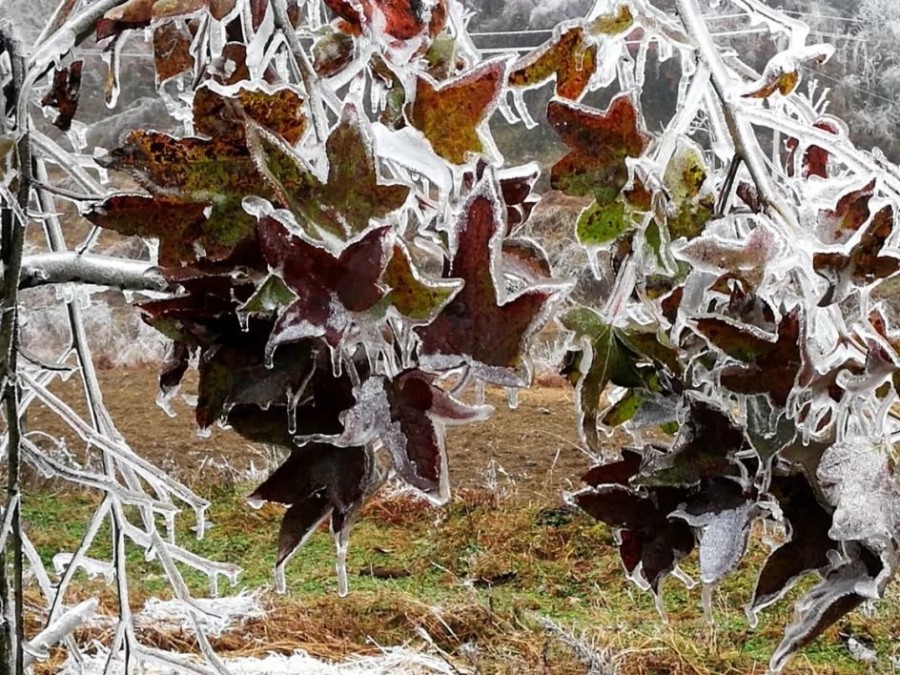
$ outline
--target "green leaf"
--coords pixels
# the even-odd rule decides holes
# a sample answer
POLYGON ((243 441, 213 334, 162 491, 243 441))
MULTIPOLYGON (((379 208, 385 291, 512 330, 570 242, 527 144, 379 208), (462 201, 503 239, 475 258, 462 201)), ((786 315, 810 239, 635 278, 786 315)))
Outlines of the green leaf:
POLYGON ((456 294, 463 285, 463 281, 454 279, 446 280, 434 280, 428 279, 415 269, 405 246, 400 243, 395 243, 392 256, 381 280, 391 288, 387 299, 401 315, 416 323, 430 323, 456 294))
POLYGON ((624 202, 618 200, 606 205, 602 205, 595 201, 580 213, 576 226, 576 236, 581 244, 587 246, 593 246, 605 244, 615 240, 621 235, 633 229, 634 223, 626 215, 624 202))
POLYGON ((583 355, 577 382, 577 392, 580 402, 581 428, 585 440, 592 451, 599 451, 600 445, 596 421, 602 392, 609 383, 627 387, 642 387, 644 382, 636 366, 636 356, 622 340, 618 330, 606 324, 598 314, 590 309, 581 307, 570 310, 562 318, 563 325, 591 345, 589 352, 583 355))

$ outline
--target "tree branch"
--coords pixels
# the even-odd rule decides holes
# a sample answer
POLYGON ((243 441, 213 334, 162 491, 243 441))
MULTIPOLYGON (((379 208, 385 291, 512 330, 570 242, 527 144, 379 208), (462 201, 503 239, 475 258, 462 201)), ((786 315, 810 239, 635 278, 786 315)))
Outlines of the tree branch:
POLYGON ((26 256, 22 261, 19 283, 19 288, 24 289, 53 284, 68 283, 90 284, 123 290, 162 291, 169 289, 169 284, 153 265, 145 262, 95 254, 79 254, 75 252, 55 252, 26 256))
POLYGON ((800 229, 795 215, 779 196, 766 167, 764 157, 757 138, 749 121, 737 113, 732 97, 729 72, 711 37, 699 7, 697 0, 676 0, 676 6, 686 31, 698 49, 699 57, 709 66, 714 89, 721 103, 726 122, 735 145, 736 153, 746 165, 766 207, 777 216, 790 230, 787 234, 794 234, 800 229))

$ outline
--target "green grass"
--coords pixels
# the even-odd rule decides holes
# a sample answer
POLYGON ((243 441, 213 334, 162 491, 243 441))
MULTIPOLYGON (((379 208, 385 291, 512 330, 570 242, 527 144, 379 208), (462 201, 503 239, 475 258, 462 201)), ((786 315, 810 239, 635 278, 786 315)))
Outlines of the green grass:
MULTIPOLYGON (((464 663, 473 656, 466 642, 475 642, 480 672, 513 672, 543 668, 551 672, 584 672, 574 653, 546 631, 538 617, 546 617, 615 651, 634 650, 619 663, 625 673, 763 673, 800 590, 763 616, 759 628, 751 630, 742 611, 765 552, 756 542, 740 567, 715 590, 714 601, 715 627, 704 622, 699 589, 688 590, 671 578, 663 589, 670 623, 661 623, 651 597, 625 579, 609 529, 577 511, 550 510, 485 493, 463 493, 442 509, 405 496, 375 499, 354 528, 349 552, 350 598, 337 598, 332 540, 325 531, 316 533, 288 565, 288 595, 267 595, 274 611, 263 633, 289 651, 287 643, 327 655, 371 649, 373 645, 421 641, 415 627, 430 624, 436 642, 464 663), (432 607, 438 607, 444 623, 435 619, 432 607)), ((241 565, 240 588, 270 587, 281 509, 272 505, 256 511, 244 504, 245 487, 221 488, 209 494, 211 528, 199 542, 190 530, 190 513, 177 519, 178 542, 200 555, 241 565)), ((873 620, 857 612, 842 620, 793 661, 788 672, 862 673, 870 670, 852 659, 837 635, 839 630, 872 639, 882 659, 875 672, 889 671, 887 657, 899 651, 900 602, 893 587, 873 620)), ((58 550, 73 551, 99 498, 89 493, 59 494, 30 494, 22 508, 29 535, 46 564, 58 550)), ((133 606, 138 609, 148 596, 167 596, 167 587, 159 562, 146 562, 140 549, 130 545, 127 555, 133 606)), ((113 590, 78 576, 74 594, 102 593, 111 602, 113 590)), ((110 556, 108 523, 89 552, 100 559, 110 556)), ((186 570, 183 575, 194 593, 204 595, 208 586, 205 576, 186 570)), ((684 568, 696 577, 694 558, 684 568)))

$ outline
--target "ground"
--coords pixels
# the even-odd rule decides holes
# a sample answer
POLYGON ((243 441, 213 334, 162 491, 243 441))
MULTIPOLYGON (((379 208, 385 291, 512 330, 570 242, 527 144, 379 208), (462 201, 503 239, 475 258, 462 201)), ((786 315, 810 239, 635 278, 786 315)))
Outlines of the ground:
MULTIPOLYGON (((504 391, 487 392, 496 412, 488 422, 451 429, 447 442, 454 499, 444 507, 431 506, 407 493, 388 490, 373 499, 354 530, 349 553, 350 596, 337 598, 330 538, 319 532, 288 565, 288 595, 263 594, 269 614, 213 641, 223 654, 248 655, 303 650, 329 660, 378 651, 378 645, 407 645, 443 650, 457 667, 480 673, 597 673, 610 653, 622 673, 762 673, 798 593, 766 614, 759 628, 751 629, 741 611, 766 550, 757 536, 743 565, 715 591, 713 625, 703 619, 699 589, 688 590, 672 579, 664 590, 669 623, 661 622, 650 596, 625 579, 609 529, 562 503, 561 492, 579 487, 578 478, 591 463, 578 446, 571 390, 561 386, 545 386, 520 393, 517 410, 508 410, 504 391)), ((214 526, 202 541, 192 540, 189 517, 179 520, 180 542, 203 555, 243 566, 239 587, 269 589, 281 508, 272 504, 253 511, 243 501, 273 458, 264 448, 252 446, 232 432, 217 429, 208 440, 196 436, 189 406, 177 401, 172 419, 155 405, 155 370, 147 368, 100 371, 106 402, 119 429, 137 452, 165 467, 211 501, 210 516, 214 526)), ((787 672, 814 673, 892 672, 891 658, 900 653, 900 608, 895 583, 884 602, 845 618, 793 661, 787 672), (844 644, 849 637, 874 644, 880 659, 873 665, 855 662, 844 644)), ((74 551, 86 520, 100 499, 96 493, 78 492, 32 475, 28 481, 24 513, 32 540, 46 563, 59 551, 74 551)), ((160 571, 136 550, 129 552, 133 608, 139 610, 148 597, 167 595, 160 571)), ((140 637, 153 644, 181 651, 197 649, 190 634, 145 628, 140 637)), ((106 609, 114 608, 114 590, 100 582, 81 579, 68 600, 99 594, 106 609)), ((36 407, 28 413, 28 427, 62 434, 62 428, 49 412, 36 407)), ((35 630, 41 601, 32 588, 28 599, 35 630)), ((187 573, 185 578, 196 594, 205 593, 205 579, 187 573)), ((80 384, 76 377, 56 387, 61 395, 77 393, 80 384)), ((101 536, 91 554, 108 555, 108 539, 101 536)), ((109 638, 109 629, 92 628, 81 637, 109 638)), ((69 450, 78 450, 78 440, 68 437, 69 450)), ((53 673, 60 655, 43 670, 53 673)), ((612 438, 610 454, 623 439, 612 438)), ((685 568, 695 574, 695 560, 685 568)))

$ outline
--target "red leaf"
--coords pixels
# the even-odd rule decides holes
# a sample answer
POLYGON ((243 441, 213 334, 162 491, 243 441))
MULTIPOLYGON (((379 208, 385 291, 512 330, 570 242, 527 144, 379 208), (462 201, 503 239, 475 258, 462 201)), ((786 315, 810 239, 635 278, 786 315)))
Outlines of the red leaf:
POLYGON ((456 164, 465 164, 470 153, 483 153, 483 145, 477 129, 492 113, 502 86, 505 61, 496 60, 486 62, 458 77, 440 84, 428 77, 419 76, 416 88, 416 97, 409 113, 410 122, 424 134, 437 154, 456 164))
POLYGON ((364 24, 369 29, 374 28, 397 40, 408 40, 425 33, 431 37, 438 35, 443 29, 446 21, 447 11, 445 0, 440 0, 432 6, 417 0, 325 0, 325 4, 342 19, 354 33, 360 33, 364 24))
POLYGON ((573 26, 515 62, 509 76, 509 84, 518 87, 532 87, 540 84, 555 76, 557 96, 576 101, 581 97, 595 71, 598 47, 587 38, 582 26, 573 26))
POLYGON ((57 108, 58 114, 52 123, 63 131, 68 131, 78 107, 82 77, 83 60, 75 60, 70 63, 68 67, 58 68, 54 71, 53 83, 41 101, 41 105, 57 108))
POLYGON ((500 204, 492 183, 486 180, 472 194, 457 227, 453 257, 446 276, 464 279, 464 286, 431 324, 415 329, 422 340, 422 351, 439 368, 452 367, 468 361, 476 365, 481 378, 500 384, 514 385, 521 382, 523 366, 521 355, 525 342, 535 331, 541 319, 542 311, 554 293, 548 288, 532 288, 505 299, 499 265, 504 228, 500 213, 500 204))
POLYGON ((633 98, 628 93, 615 96, 605 112, 559 100, 550 101, 547 110, 548 120, 570 151, 551 168, 551 187, 575 196, 594 196, 600 205, 610 204, 618 195, 629 179, 625 158, 640 156, 649 141, 649 136, 639 128, 639 115, 633 98))
POLYGON ((320 521, 332 514, 332 523, 340 525, 337 530, 341 530, 349 517, 361 508, 372 474, 371 459, 363 447, 342 448, 322 443, 311 443, 293 450, 289 458, 256 489, 249 499, 272 501, 290 505, 281 526, 276 565, 281 566, 308 537, 320 521))
POLYGON ((285 225, 272 216, 266 216, 257 223, 261 250, 271 267, 280 275, 286 284, 297 296, 297 300, 287 307, 277 319, 266 352, 271 355, 279 345, 310 337, 325 337, 331 345, 336 346, 353 318, 349 314, 367 311, 385 296, 386 290, 378 283, 387 264, 391 227, 376 228, 346 246, 337 257, 321 246, 310 242, 290 232, 285 225))

